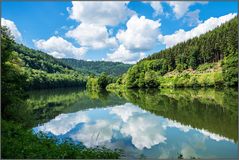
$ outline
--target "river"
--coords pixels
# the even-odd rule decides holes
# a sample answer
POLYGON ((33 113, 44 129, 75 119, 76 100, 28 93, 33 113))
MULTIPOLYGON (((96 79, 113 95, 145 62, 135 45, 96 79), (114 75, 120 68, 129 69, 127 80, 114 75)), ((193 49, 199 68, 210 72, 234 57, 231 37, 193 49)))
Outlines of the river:
POLYGON ((74 142, 83 144, 87 147, 93 147, 102 146, 113 149, 121 149, 123 153, 121 157, 132 158, 177 158, 181 157, 186 158, 236 158, 238 155, 237 150, 238 136, 237 121, 238 123, 237 104, 237 92, 232 89, 225 90, 205 89, 173 89, 151 90, 130 90, 110 92, 90 92, 85 90, 75 89, 61 89, 59 90, 51 90, 30 92, 30 96, 27 102, 34 112, 34 127, 31 129, 36 133, 43 132, 50 136, 54 136, 60 139, 71 138, 74 142))

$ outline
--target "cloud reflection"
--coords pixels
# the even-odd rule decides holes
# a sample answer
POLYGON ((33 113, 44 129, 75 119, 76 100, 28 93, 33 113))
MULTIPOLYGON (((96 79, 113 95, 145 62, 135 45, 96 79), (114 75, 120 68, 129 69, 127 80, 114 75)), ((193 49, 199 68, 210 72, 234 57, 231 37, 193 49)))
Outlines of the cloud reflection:
MULTIPOLYGON (((88 110, 76 112, 77 113, 62 114, 56 117, 52 120, 34 129, 45 132, 50 132, 56 136, 63 135, 67 133, 69 137, 76 141, 82 142, 85 146, 90 147, 99 146, 108 144, 112 144, 112 139, 118 139, 114 133, 120 134, 124 138, 130 138, 131 142, 137 149, 141 150, 145 148, 149 149, 153 146, 162 143, 166 144, 167 142, 166 130, 169 128, 176 128, 184 132, 188 132, 191 130, 195 130, 200 133, 205 137, 218 141, 224 140, 228 141, 229 139, 202 129, 195 129, 188 125, 184 125, 178 122, 169 119, 154 115, 149 112, 145 111, 134 105, 130 103, 125 103, 127 104, 102 109, 99 111, 103 114, 99 114, 93 110, 88 110), (79 123, 83 123, 82 127, 77 129, 76 127, 79 123)), ((181 151, 184 152, 188 152, 187 148, 181 151)))

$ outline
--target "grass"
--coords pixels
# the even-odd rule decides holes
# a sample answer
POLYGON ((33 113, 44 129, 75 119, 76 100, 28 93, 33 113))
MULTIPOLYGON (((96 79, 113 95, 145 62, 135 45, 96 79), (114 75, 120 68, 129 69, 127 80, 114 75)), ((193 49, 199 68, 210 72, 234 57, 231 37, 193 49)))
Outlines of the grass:
POLYGON ((175 70, 157 78, 158 83, 159 83, 161 88, 165 88, 182 87, 218 87, 223 85, 223 77, 222 73, 221 62, 216 62, 218 63, 206 63, 202 65, 198 66, 197 70, 188 69, 181 72, 179 72, 175 70))
POLYGON ((98 159, 115 159, 119 158, 120 154, 119 150, 112 150, 104 148, 87 148, 80 144, 75 144, 70 140, 66 140, 61 143, 57 143, 57 139, 48 137, 42 133, 36 134, 38 135, 33 134, 31 130, 28 130, 20 125, 13 122, 2 120, 1 124, 2 126, 2 134, 1 141, 2 153, 1 158, 14 159, 36 159, 34 158, 41 159, 98 159))

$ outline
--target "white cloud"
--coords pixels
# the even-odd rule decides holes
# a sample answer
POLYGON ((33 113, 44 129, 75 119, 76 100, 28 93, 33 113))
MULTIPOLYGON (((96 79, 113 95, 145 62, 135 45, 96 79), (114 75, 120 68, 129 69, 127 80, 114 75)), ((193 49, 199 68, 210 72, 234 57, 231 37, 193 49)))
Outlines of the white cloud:
POLYGON ((71 134, 70 137, 74 140, 76 140, 84 143, 85 146, 90 147, 98 146, 103 145, 110 142, 113 136, 113 130, 119 130, 119 126, 120 126, 119 122, 115 121, 113 122, 108 120, 104 120, 100 119, 101 120, 96 120, 95 123, 88 123, 84 125, 82 129, 78 132, 71 134))
POLYGON ((162 43, 166 45, 166 49, 167 48, 171 47, 179 43, 198 36, 207 32, 217 27, 235 17, 238 14, 234 13, 234 14, 231 13, 217 18, 212 17, 200 24, 196 27, 189 31, 185 31, 182 29, 179 30, 174 33, 174 34, 168 35, 162 36, 164 35, 159 35, 158 38, 162 43))
POLYGON ((189 12, 185 15, 185 17, 183 21, 185 22, 190 26, 195 26, 201 23, 203 21, 199 20, 199 15, 200 11, 201 10, 197 9, 196 10, 189 12))
POLYGON ((174 120, 166 119, 166 120, 163 125, 164 130, 165 129, 170 128, 177 128, 182 131, 185 132, 189 132, 191 130, 195 130, 197 131, 203 135, 205 136, 203 137, 208 137, 214 140, 218 141, 222 141, 222 140, 226 141, 230 141, 233 142, 232 140, 217 134, 213 133, 210 132, 204 129, 200 129, 194 128, 190 125, 186 125, 182 124, 181 123, 174 120))
POLYGON ((157 15, 163 14, 163 9, 162 5, 160 1, 146 1, 143 3, 149 3, 150 5, 154 10, 154 14, 152 15, 157 16, 159 16, 157 15))
POLYGON ((109 25, 113 26, 118 24, 127 20, 128 16, 133 15, 131 14, 135 13, 127 8, 127 3, 129 2, 72 2, 72 6, 69 10, 69 7, 68 10, 70 14, 70 18, 80 22, 91 24, 105 25, 109 25))
POLYGON ((17 42, 21 42, 22 40, 22 36, 17 27, 13 21, 2 18, 1 19, 1 24, 2 26, 6 26, 10 31, 11 33, 14 37, 14 38, 17 42))
POLYGON ((153 146, 160 143, 164 143, 166 139, 166 137, 162 134, 164 133, 164 129, 162 127, 160 122, 156 120, 154 116, 152 116, 149 114, 141 114, 130 118, 121 129, 121 133, 127 136, 131 136, 132 138, 132 144, 134 144, 134 146, 140 150, 144 149, 142 148, 146 148, 150 149, 153 146))
POLYGON ((74 29, 67 32, 66 35, 68 37, 74 38, 81 46, 91 47, 95 49, 103 48, 108 47, 115 47, 117 44, 116 39, 113 37, 109 37, 109 34, 106 27, 104 26, 103 26, 92 24, 81 23, 78 27, 74 29))
MULTIPOLYGON (((141 150, 145 148, 149 149, 153 146, 163 143, 167 142, 167 137, 171 137, 165 133, 167 133, 168 128, 177 128, 184 132, 188 132, 194 129, 197 133, 201 133, 195 137, 200 139, 209 138, 218 141, 233 141, 217 134, 212 133, 206 130, 194 128, 189 125, 184 125, 178 122, 169 119, 154 115, 149 112, 145 111, 138 107, 130 103, 126 103, 122 105, 106 108, 98 109, 97 113, 100 112, 99 116, 95 116, 96 110, 94 109, 90 109, 74 113, 62 114, 56 117, 52 120, 44 124, 33 129, 36 132, 42 131, 46 133, 49 132, 57 136, 61 135, 72 138, 75 141, 81 142, 88 147, 101 146, 113 146, 117 147, 117 141, 120 134, 120 141, 123 139, 131 139, 131 143, 138 149, 141 150)), ((186 146, 182 146, 181 153, 185 154, 189 152, 188 148, 183 148, 186 146)), ((192 140, 193 136, 188 136, 192 140)), ((167 159, 167 152, 165 156, 167 159)), ((188 139, 186 137, 186 142, 188 139)), ((196 140, 191 141, 193 142, 196 140)), ((196 144, 192 145, 195 146, 196 144)))
POLYGON ((192 130, 192 127, 188 125, 182 125, 182 124, 178 122, 173 120, 167 119, 166 123, 163 125, 163 128, 166 129, 167 127, 172 128, 177 128, 182 131, 184 132, 188 132, 191 128, 192 130))
POLYGON ((145 57, 145 54, 142 52, 132 52, 125 48, 124 45, 120 45, 117 50, 116 50, 112 53, 107 54, 106 61, 121 62, 132 64, 137 62, 139 60, 145 57))
POLYGON ((172 7, 173 11, 174 12, 177 19, 179 19, 185 15, 188 11, 190 6, 191 6, 197 3, 204 4, 208 3, 207 2, 203 2, 187 1, 168 1, 167 3, 172 7))
POLYGON ((89 121, 89 118, 84 114, 85 113, 80 111, 75 113, 61 114, 54 119, 50 121, 47 123, 43 124, 43 125, 36 128, 34 129, 44 132, 50 132, 55 135, 63 135, 65 134, 75 127, 77 124, 81 123, 85 122, 84 123, 89 121))
POLYGON ((143 16, 142 15, 139 19, 137 15, 134 15, 128 20, 127 25, 126 23, 127 28, 125 31, 121 30, 120 29, 116 36, 119 41, 128 49, 132 51, 143 51, 150 50, 155 44, 157 40, 157 37, 159 33, 159 28, 161 24, 159 21, 152 21, 154 20, 147 19, 143 16))
POLYGON ((126 104, 118 106, 113 107, 111 111, 110 112, 111 114, 115 114, 120 117, 123 121, 123 122, 127 122, 130 117, 133 116, 133 113, 138 112, 142 112, 142 110, 141 110, 137 107, 136 107, 130 103, 126 103, 126 104))
POLYGON ((42 40, 44 39, 38 40, 33 40, 35 46, 39 49, 57 58, 63 58, 70 57, 78 59, 81 59, 86 51, 86 48, 80 47, 82 48, 78 48, 72 45, 73 44, 67 41, 61 37, 52 36, 47 40, 42 40))

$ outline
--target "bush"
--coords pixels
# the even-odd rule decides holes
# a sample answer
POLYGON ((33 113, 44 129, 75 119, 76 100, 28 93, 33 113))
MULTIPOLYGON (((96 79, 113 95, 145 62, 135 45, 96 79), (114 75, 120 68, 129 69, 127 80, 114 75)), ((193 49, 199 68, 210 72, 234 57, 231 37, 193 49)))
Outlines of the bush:
POLYGON ((2 157, 0 158, 15 159, 37 159, 71 159, 76 158, 81 159, 85 158, 90 159, 88 158, 105 159, 112 159, 119 158, 120 153, 117 149, 113 151, 105 148, 87 148, 80 144, 76 144, 69 140, 65 140, 61 143, 57 142, 56 138, 50 138, 46 136, 42 133, 34 135, 31 130, 28 130, 19 125, 15 123, 6 121, 2 121, 2 133, 1 137, 2 157))

